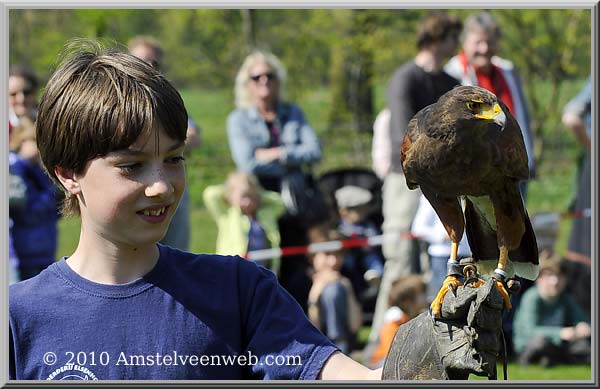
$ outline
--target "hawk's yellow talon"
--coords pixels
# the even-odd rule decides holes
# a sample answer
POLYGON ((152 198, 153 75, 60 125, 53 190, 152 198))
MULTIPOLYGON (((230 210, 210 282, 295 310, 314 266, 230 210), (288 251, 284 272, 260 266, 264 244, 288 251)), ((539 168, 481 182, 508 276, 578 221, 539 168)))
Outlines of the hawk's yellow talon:
POLYGON ((445 279, 438 293, 431 303, 431 307, 434 317, 441 317, 441 307, 445 296, 449 290, 452 290, 454 295, 457 287, 463 284, 462 282, 458 280, 456 276, 452 275, 448 275, 445 279))
POLYGON ((504 301, 506 310, 509 311, 512 309, 512 305, 510 301, 510 298, 505 286, 502 282, 498 280, 494 280, 495 286, 502 296, 504 301))
POLYGON ((482 279, 477 279, 473 281, 472 282, 471 284, 473 288, 478 288, 484 284, 485 284, 485 281, 482 279))

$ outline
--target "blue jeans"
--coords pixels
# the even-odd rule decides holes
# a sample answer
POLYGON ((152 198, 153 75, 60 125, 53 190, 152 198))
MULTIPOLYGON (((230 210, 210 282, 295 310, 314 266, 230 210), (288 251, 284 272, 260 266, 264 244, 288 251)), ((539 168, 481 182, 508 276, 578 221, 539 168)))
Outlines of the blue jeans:
POLYGON ((348 316, 347 305, 347 294, 346 290, 341 282, 332 282, 324 288, 319 299, 319 313, 321 322, 321 326, 324 330, 325 335, 340 348, 343 353, 347 353, 350 351, 349 346, 348 316))

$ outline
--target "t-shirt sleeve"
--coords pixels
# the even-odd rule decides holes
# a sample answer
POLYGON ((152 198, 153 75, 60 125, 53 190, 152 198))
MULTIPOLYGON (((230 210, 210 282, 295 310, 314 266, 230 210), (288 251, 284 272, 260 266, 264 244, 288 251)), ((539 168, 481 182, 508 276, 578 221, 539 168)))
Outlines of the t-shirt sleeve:
POLYGON ((329 357, 338 349, 316 328, 312 325, 297 302, 279 285, 273 273, 248 261, 240 261, 238 276, 239 293, 245 351, 250 358, 256 357, 255 361, 251 362, 251 372, 254 377, 272 380, 315 380, 329 357))

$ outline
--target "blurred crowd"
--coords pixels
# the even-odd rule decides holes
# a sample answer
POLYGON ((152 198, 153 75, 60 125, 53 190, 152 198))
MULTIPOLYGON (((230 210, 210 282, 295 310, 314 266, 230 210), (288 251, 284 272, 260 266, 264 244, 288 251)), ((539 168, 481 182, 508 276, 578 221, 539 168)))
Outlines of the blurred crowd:
MULTIPOLYGON (((427 309, 445 277, 451 241, 436 213, 419 190, 408 190, 400 162, 400 148, 409 121, 417 112, 457 85, 478 85, 495 93, 506 105, 519 123, 529 158, 530 179, 537 175, 530 115, 522 82, 511 60, 497 56, 502 36, 500 27, 488 12, 473 14, 464 21, 436 11, 426 16, 418 26, 415 57, 398 67, 387 84, 386 105, 373 124, 372 169, 341 169, 317 178, 311 168, 322 159, 322 145, 300 106, 286 99, 287 69, 273 53, 256 50, 244 58, 234 81, 235 108, 226 119, 227 139, 236 168, 219 185, 207 186, 202 200, 218 229, 216 248, 217 254, 246 256, 248 252, 352 239, 364 244, 348 248, 327 246, 313 254, 287 253, 256 261, 276 274, 281 284, 297 301, 314 325, 346 353, 360 351, 366 364, 381 366, 397 328, 427 309), (365 244, 370 238, 384 234, 399 237, 382 241, 384 245, 365 244), (366 328, 369 334, 366 343, 359 341, 359 331, 366 328)), ((566 253, 561 257, 555 250, 559 220, 551 215, 532 216, 540 251, 540 272, 536 281, 521 280, 521 291, 512 296, 513 310, 505 314, 503 325, 511 358, 525 364, 590 363, 591 263, 591 215, 574 218, 566 253)), ((35 126, 39 81, 28 66, 12 65, 9 74, 9 140, 10 184, 9 189, 10 283, 31 278, 55 261, 62 196, 43 170, 37 153, 35 126)), ((585 153, 573 185, 574 199, 571 211, 588 210, 591 206, 591 79, 564 108, 563 123, 578 138, 585 153)), ((162 243, 187 251, 191 239, 204 239, 190 229, 190 195, 187 189, 162 243)), ((128 43, 129 52, 159 69, 164 55, 158 40, 148 36, 136 36, 128 43)), ((200 118, 189 118, 185 152, 202 152, 200 118)), ((471 254, 466 237, 459 246, 459 256, 468 258, 471 254)), ((527 181, 520 186, 524 202, 527 198, 527 181)))

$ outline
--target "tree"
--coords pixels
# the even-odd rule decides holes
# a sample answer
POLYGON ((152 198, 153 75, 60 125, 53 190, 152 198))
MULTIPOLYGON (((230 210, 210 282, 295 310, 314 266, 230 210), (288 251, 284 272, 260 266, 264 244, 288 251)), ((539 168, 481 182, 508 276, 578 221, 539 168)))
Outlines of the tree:
POLYGON ((332 48, 332 57, 330 75, 331 79, 332 101, 329 117, 329 127, 333 129, 346 126, 358 131, 370 131, 374 117, 373 94, 373 53, 365 43, 365 38, 373 27, 374 15, 366 11, 356 10, 347 10, 345 12, 337 14, 336 23, 340 29, 340 37, 332 48))
POLYGON ((560 118, 565 100, 564 89, 565 82, 573 78, 585 79, 590 73, 591 35, 591 11, 581 9, 563 9, 559 10, 498 10, 494 11, 503 32, 501 44, 502 54, 514 62, 524 81, 526 94, 531 108, 532 130, 536 139, 536 157, 541 165, 547 155, 544 151, 547 142, 562 132, 560 118))

